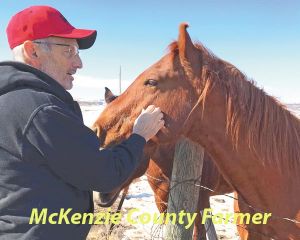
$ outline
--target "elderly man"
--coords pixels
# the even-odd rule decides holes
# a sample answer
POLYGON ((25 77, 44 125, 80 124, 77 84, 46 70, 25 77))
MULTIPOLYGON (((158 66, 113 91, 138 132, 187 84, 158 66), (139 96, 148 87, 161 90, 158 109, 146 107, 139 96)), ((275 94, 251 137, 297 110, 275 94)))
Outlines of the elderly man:
POLYGON ((109 192, 127 180, 139 164, 145 143, 157 133, 164 124, 162 112, 153 106, 149 106, 137 119, 133 129, 133 133, 128 139, 111 149, 99 150, 99 141, 93 132, 83 124, 82 115, 78 105, 66 90, 72 88, 73 75, 77 69, 82 68, 82 62, 78 50, 90 48, 96 39, 96 31, 79 29, 74 28, 57 9, 46 6, 32 6, 14 15, 8 24, 7 31, 8 41, 14 55, 15 61, 0 63, 0 219, 0 239, 85 239, 90 228, 90 224, 68 224, 68 216, 77 213, 81 214, 93 212, 93 205, 91 191, 109 192), (32 212, 34 208, 36 221, 41 223, 32 222, 32 212), (50 223, 63 223, 60 225, 54 225, 50 223), (64 216, 58 215, 63 211, 64 216), (36 215, 42 211, 43 215, 36 215))

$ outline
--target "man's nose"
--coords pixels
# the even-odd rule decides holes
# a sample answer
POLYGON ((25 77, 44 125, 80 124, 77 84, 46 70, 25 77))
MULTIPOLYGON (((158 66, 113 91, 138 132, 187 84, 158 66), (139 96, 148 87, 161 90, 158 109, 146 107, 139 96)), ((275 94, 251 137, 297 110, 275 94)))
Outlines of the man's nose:
POLYGON ((76 55, 74 59, 73 66, 75 68, 79 69, 83 67, 82 61, 79 55, 76 55))

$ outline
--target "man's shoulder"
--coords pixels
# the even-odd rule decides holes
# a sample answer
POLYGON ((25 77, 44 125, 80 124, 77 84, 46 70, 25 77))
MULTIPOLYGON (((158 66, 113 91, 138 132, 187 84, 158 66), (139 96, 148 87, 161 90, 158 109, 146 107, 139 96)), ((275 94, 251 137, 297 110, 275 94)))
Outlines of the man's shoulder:
POLYGON ((1 106, 2 104, 6 105, 6 109, 7 108, 11 107, 16 109, 20 108, 24 108, 29 110, 30 111, 34 111, 34 109, 38 108, 42 105, 54 105, 63 106, 67 103, 65 103, 55 95, 48 92, 40 91, 38 89, 24 88, 22 89, 17 89, 6 94, 0 97, 1 106))
POLYGON ((10 122, 14 125, 22 127, 26 125, 30 120, 34 114, 43 108, 47 106, 54 106, 58 107, 63 110, 63 109, 67 111, 68 107, 63 101, 56 96, 50 93, 39 91, 35 89, 26 88, 24 89, 20 89, 12 91, 4 95, 0 96, 0 111, 2 116, 0 118, 0 122, 4 121, 5 122, 10 122))

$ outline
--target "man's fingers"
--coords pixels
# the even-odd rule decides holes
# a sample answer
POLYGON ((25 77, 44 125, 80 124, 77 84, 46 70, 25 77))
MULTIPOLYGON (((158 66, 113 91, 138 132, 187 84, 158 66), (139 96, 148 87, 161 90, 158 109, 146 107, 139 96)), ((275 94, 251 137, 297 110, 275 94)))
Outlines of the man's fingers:
POLYGON ((159 121, 163 120, 163 115, 160 111, 155 117, 155 121, 154 119, 155 122, 159 123, 159 121))
POLYGON ((158 107, 157 107, 152 111, 155 112, 161 112, 160 108, 158 107))
POLYGON ((151 138, 157 134, 157 132, 163 128, 165 123, 164 118, 163 120, 164 115, 159 107, 155 107, 154 105, 149 105, 146 109, 142 109, 142 113, 139 116, 135 121, 133 128, 133 133, 136 133, 144 137, 147 141, 151 138))
POLYGON ((161 113, 158 115, 158 119, 161 119, 159 120, 163 119, 163 113, 161 113))
POLYGON ((159 119, 158 125, 159 130, 160 129, 164 126, 165 122, 162 118, 160 121, 159 119))
POLYGON ((146 109, 145 111, 150 112, 152 112, 156 109, 154 105, 149 105, 146 109))
POLYGON ((160 121, 160 122, 163 127, 165 123, 165 122, 162 118, 160 121))

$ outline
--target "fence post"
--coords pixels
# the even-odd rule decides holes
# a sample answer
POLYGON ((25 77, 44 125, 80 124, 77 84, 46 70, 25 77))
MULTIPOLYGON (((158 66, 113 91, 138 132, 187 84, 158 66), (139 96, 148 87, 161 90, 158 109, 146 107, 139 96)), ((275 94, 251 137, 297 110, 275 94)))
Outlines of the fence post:
POLYGON ((203 147, 185 138, 181 138, 176 144, 174 160, 173 164, 172 177, 169 194, 168 203, 168 213, 176 213, 177 218, 175 224, 169 221, 167 222, 166 233, 166 240, 185 240, 192 239, 194 223, 186 230, 187 221, 186 214, 183 220, 183 224, 178 222, 179 214, 182 210, 186 213, 191 213, 191 215, 196 212, 199 195, 199 187, 195 186, 195 183, 189 180, 197 179, 197 183, 199 184, 201 180, 203 161, 204 151, 203 147))

